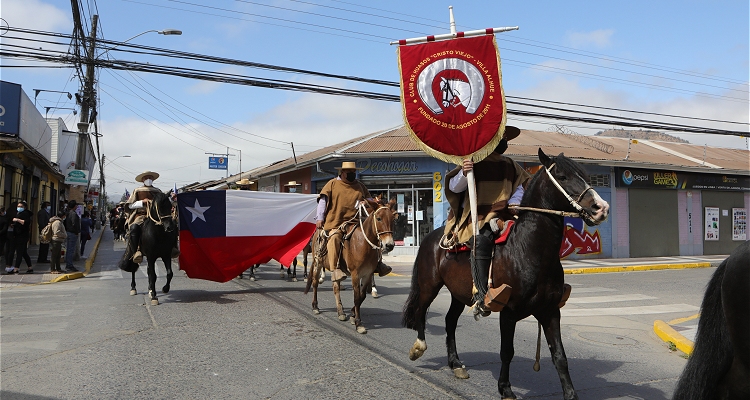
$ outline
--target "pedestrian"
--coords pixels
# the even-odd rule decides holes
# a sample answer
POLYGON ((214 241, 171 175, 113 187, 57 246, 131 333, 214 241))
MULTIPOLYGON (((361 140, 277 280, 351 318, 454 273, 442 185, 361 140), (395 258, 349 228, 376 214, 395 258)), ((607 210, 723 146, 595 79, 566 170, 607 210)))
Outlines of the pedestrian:
POLYGON ((91 239, 91 232, 93 229, 93 221, 90 217, 90 213, 87 211, 85 211, 82 216, 80 224, 81 224, 80 241, 81 239, 81 256, 83 257, 85 253, 84 253, 86 242, 91 239))
MULTIPOLYGON (((37 220, 38 230, 41 235, 42 229, 47 226, 51 217, 51 202, 46 201, 41 204, 41 208, 37 213, 37 220)), ((45 243, 40 240, 37 260, 37 264, 44 263, 49 263, 48 257, 49 247, 49 243, 45 243)))
POLYGON ((30 225, 32 221, 32 214, 27 208, 27 204, 24 200, 17 203, 17 214, 11 221, 10 229, 12 229, 13 236, 9 244, 9 248, 8 255, 9 259, 13 259, 13 254, 15 251, 15 262, 10 270, 6 269, 7 273, 18 273, 22 257, 27 265, 27 274, 33 274, 34 272, 31 264, 31 260, 27 252, 27 247, 30 236, 30 225))
MULTIPOLYGON (((6 256, 6 246, 8 239, 7 240, 8 222, 6 212, 4 207, 0 207, 0 255, 5 258, 6 256)), ((8 263, 6 259, 6 265, 10 266, 9 265, 9 261, 8 263)))
POLYGON ((77 204, 75 200, 70 200, 68 204, 68 211, 66 215, 65 226, 67 235, 66 240, 66 248, 65 261, 66 265, 65 270, 67 272, 78 272, 78 269, 73 264, 74 257, 76 252, 76 248, 81 230, 81 220, 76 211, 77 204))
POLYGON ((59 211, 56 216, 52 217, 50 221, 52 232, 52 238, 50 242, 51 257, 50 264, 50 273, 55 274, 63 273, 61 266, 61 256, 62 246, 66 239, 67 235, 63 221, 65 215, 65 211, 59 211))

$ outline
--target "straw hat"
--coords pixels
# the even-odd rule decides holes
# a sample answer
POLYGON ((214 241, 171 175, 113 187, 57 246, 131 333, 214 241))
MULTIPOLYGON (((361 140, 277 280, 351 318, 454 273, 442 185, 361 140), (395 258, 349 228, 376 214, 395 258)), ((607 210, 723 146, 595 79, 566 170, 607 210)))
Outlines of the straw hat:
POLYGON ((365 168, 357 168, 356 166, 356 162, 352 161, 343 161, 341 167, 336 167, 334 168, 338 170, 349 169, 362 170, 365 168))
POLYGON ((236 182, 236 185, 250 185, 254 183, 255 182, 248 180, 250 179, 244 178, 236 182))
POLYGON ((135 180, 139 182, 143 182, 146 175, 147 176, 152 176, 154 181, 155 180, 160 176, 158 173, 151 171, 144 171, 144 172, 136 176, 135 180))
POLYGON ((288 182, 290 183, 283 185, 287 187, 292 186, 301 186, 301 184, 296 181, 290 181, 288 182))

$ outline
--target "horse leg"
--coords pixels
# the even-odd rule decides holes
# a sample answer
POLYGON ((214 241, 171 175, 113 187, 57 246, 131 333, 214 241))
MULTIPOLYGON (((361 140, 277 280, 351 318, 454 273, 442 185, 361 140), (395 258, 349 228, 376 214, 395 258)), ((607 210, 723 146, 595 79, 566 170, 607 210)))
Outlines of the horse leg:
POLYGON ((358 276, 357 271, 352 271, 352 282, 354 298, 354 307, 352 308, 353 322, 352 322, 355 326, 358 333, 363 334, 367 333, 366 328, 361 323, 361 305, 366 297, 367 291, 364 289, 370 286, 369 280, 362 282, 358 276))
POLYGON ((375 283, 374 274, 371 280, 371 294, 373 298, 377 298, 378 297, 378 293, 377 288, 375 283))
POLYGON ((500 315, 501 347, 501 368, 500 375, 498 379, 498 390, 501 395, 502 399, 517 399, 512 390, 509 380, 509 376, 510 364, 514 355, 514 345, 513 341, 516 327, 516 320, 512 317, 508 311, 502 311, 500 315))
POLYGON ((162 290, 165 294, 169 292, 170 288, 170 284, 173 276, 173 272, 171 266, 171 258, 172 257, 168 256, 162 258, 163 261, 167 272, 166 279, 166 284, 163 288, 162 290))
POLYGON ((579 399, 573 386, 569 372, 567 358, 565 354, 561 338, 560 325, 560 311, 556 307, 552 316, 541 318, 540 322, 544 331, 553 362, 557 370, 561 383, 565 400, 579 399))
POLYGON ((149 294, 151 297, 151 305, 157 305, 159 304, 156 293, 155 286, 156 281, 155 264, 155 260, 148 259, 148 265, 147 269, 149 284, 148 286, 149 290, 149 294))
POLYGON ((293 261, 293 267, 292 278, 292 282, 297 282, 296 270, 297 268, 297 261, 296 256, 293 261))
POLYGON ((333 292, 335 297, 337 308, 338 319, 341 321, 346 321, 348 318, 347 314, 344 312, 342 303, 340 295, 341 285, 341 281, 334 281, 332 284, 333 288, 333 292))
POLYGON ((468 379, 469 377, 464 364, 461 362, 457 353, 456 342, 456 338, 455 334, 458 320, 465 307, 465 305, 455 297, 452 295, 451 303, 445 318, 445 327, 447 335, 446 340, 446 344, 448 356, 448 364, 457 378, 464 379, 468 379))
POLYGON ((136 288, 136 284, 135 279, 136 271, 133 271, 132 274, 131 286, 130 295, 136 295, 137 293, 136 288))

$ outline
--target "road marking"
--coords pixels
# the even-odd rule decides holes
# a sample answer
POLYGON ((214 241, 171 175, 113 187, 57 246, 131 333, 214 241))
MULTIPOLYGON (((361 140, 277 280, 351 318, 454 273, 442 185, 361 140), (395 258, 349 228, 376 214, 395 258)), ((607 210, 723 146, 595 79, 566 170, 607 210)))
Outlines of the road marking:
POLYGON ((572 290, 572 294, 588 293, 609 292, 613 292, 617 291, 616 289, 600 287, 592 287, 588 288, 576 288, 572 290))
POLYGON ((568 309, 562 308, 561 315, 565 317, 570 317, 607 316, 616 316, 631 315, 654 314, 682 312, 698 311, 699 307, 686 304, 668 304, 664 305, 659 305, 632 307, 593 308, 568 309))
POLYGON ((672 325, 677 324, 699 318, 700 316, 700 314, 695 314, 693 315, 688 317, 675 319, 668 322, 668 324, 672 325))
POLYGON ((13 326, 8 326, 8 324, 4 324, 3 329, 3 337, 6 338, 6 335, 19 334, 37 333, 44 332, 56 332, 65 331, 69 324, 66 322, 61 323, 32 324, 27 325, 13 326))
POLYGON ((572 297, 567 300, 566 304, 579 304, 602 303, 615 302, 630 301, 649 300, 658 299, 655 297, 639 294, 625 294, 623 295, 612 295, 589 297, 572 297))

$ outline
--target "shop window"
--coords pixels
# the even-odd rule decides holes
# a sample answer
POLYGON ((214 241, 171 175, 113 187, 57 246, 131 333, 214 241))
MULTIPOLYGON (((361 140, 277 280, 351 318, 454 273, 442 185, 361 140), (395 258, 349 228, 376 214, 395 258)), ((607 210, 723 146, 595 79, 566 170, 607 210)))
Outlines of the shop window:
POLYGON ((610 187, 610 175, 608 174, 593 174, 589 176, 589 184, 593 187, 610 187))

